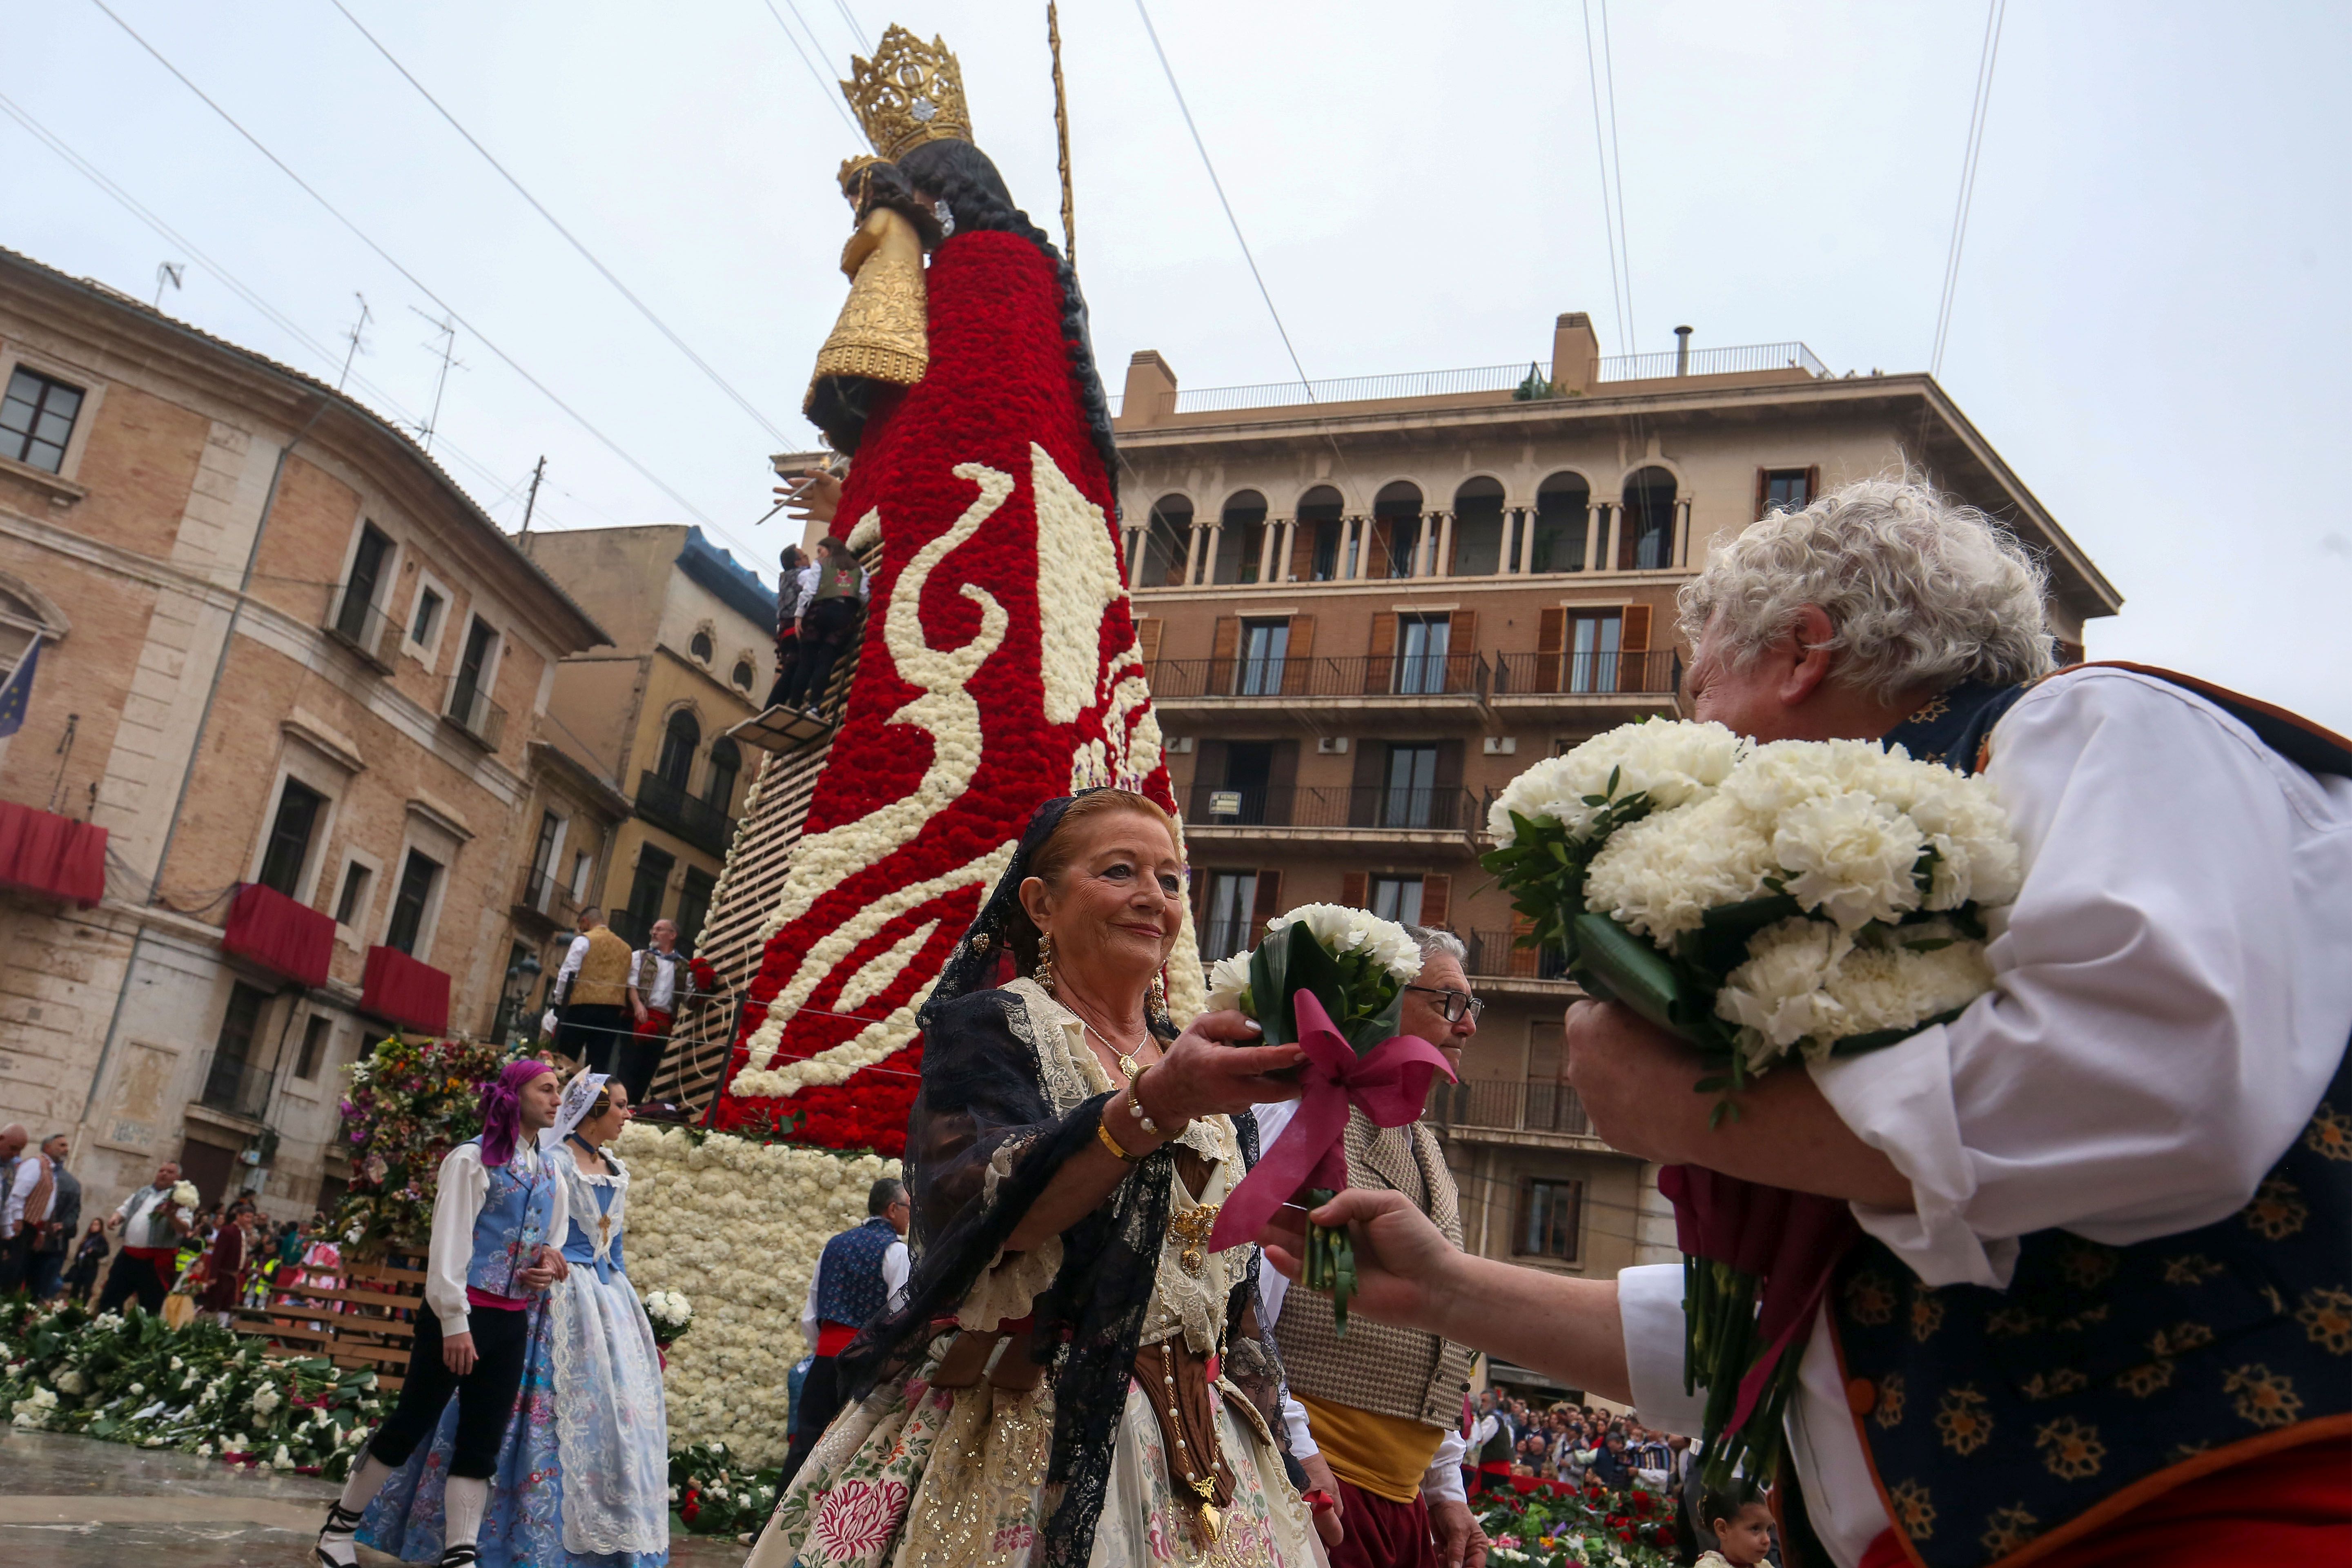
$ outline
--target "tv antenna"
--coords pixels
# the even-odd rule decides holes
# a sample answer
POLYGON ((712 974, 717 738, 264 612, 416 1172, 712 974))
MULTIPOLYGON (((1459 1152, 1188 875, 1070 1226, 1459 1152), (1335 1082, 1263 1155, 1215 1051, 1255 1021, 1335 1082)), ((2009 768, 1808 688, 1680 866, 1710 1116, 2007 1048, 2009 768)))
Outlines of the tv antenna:
POLYGON ((161 297, 167 286, 176 290, 183 288, 185 264, 181 262, 165 261, 159 264, 156 274, 156 289, 154 307, 160 310, 161 297))
POLYGON ((427 419, 419 427, 419 437, 425 450, 429 452, 448 374, 452 368, 467 368, 463 363, 454 359, 455 327, 454 319, 446 315, 437 321, 412 305, 408 308, 434 327, 439 339, 438 342, 421 345, 438 354, 441 360, 441 367, 436 379, 432 408, 427 419))
POLYGON ((362 294, 354 291, 354 298, 359 301, 360 310, 358 319, 344 335, 351 346, 336 388, 339 393, 342 392, 353 359, 364 347, 363 333, 372 317, 372 312, 362 294))

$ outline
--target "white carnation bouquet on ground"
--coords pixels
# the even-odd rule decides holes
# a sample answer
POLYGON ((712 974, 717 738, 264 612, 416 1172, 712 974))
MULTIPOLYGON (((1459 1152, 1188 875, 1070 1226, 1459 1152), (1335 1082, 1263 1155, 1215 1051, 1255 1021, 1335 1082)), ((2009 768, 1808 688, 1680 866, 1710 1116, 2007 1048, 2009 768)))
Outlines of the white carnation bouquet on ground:
POLYGON ((643 1299, 644 1306, 657 1345, 666 1348, 688 1331, 695 1315, 690 1301, 681 1292, 657 1289, 646 1293, 643 1299))
POLYGON ((1500 846, 1484 858, 1540 942, 1559 942, 1572 973, 1591 994, 1621 1001, 1697 1047, 1714 1070, 1700 1089, 1735 1091, 1794 1052, 1811 1059, 1877 1048, 1955 1016, 1991 985, 1981 913, 2017 896, 2021 863, 2005 816, 1987 782, 1864 741, 1748 742, 1719 724, 1654 721, 1625 725, 1522 773, 1493 805, 1489 825, 1500 846))
MULTIPOLYGON (((1237 1008, 1260 1023, 1263 1045, 1299 1044, 1308 1058, 1287 1074, 1303 1086, 1299 1110, 1224 1203, 1210 1238, 1215 1250, 1248 1242, 1286 1200, 1319 1207, 1347 1184, 1342 1141, 1352 1103, 1382 1127, 1401 1126, 1421 1115, 1434 1074, 1453 1075, 1434 1045, 1398 1033, 1404 988, 1418 978, 1423 960, 1419 947, 1404 927, 1360 909, 1309 903, 1268 921, 1265 939, 1251 952, 1217 961, 1208 976, 1210 1008, 1237 1008)), ((1347 1301, 1356 1288, 1355 1264, 1348 1234, 1308 1224, 1301 1281, 1310 1289, 1332 1292, 1337 1329, 1344 1336, 1347 1301)))

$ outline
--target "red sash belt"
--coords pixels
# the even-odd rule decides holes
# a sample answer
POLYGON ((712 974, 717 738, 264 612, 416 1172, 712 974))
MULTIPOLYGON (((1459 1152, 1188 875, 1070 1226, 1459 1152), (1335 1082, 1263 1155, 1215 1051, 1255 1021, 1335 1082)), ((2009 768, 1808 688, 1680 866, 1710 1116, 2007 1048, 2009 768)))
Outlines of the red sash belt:
POLYGON ((845 1350, 855 1338, 858 1331, 856 1326, 824 1320, 820 1324, 818 1340, 814 1353, 822 1357, 836 1356, 845 1350))

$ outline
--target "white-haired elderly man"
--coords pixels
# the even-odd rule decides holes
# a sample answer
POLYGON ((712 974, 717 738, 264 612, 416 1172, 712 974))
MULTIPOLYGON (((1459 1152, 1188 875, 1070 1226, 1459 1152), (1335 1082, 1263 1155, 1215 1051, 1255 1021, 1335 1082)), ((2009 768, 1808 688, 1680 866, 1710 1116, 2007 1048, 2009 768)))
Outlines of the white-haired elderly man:
MULTIPOLYGON (((1743 1098, 1743 1116, 1711 1131, 1688 1050, 1614 1005, 1579 1004, 1569 1019, 1570 1073, 1601 1135, 1626 1152, 1846 1200, 1864 1235, 1841 1263, 1801 1358, 1780 1501, 1791 1560, 1869 1567, 2341 1561, 2352 1496, 2352 743, 2266 706, 2167 673, 2097 665, 2050 675, 2041 574, 2030 555, 1979 517, 1912 484, 1865 482, 1759 522, 1718 552, 1683 594, 1694 711, 1759 739, 1877 738, 1989 773, 2010 814, 2026 859, 2021 895, 1994 923, 1995 989, 1955 1019, 1881 1051, 1769 1076, 1743 1098)), ((1319 1215, 1363 1223, 1356 1312, 1418 1324, 1638 1406, 1646 1424, 1695 1432, 1702 1413, 1685 1390, 1681 1269, 1628 1268, 1614 1281, 1569 1279, 1462 1258, 1391 1194, 1348 1193, 1319 1215)))
MULTIPOLYGON (((1309 1474, 1316 1523, 1334 1568, 1481 1568, 1487 1544, 1466 1501, 1461 1468, 1465 1444, 1460 1423, 1474 1353, 1466 1344, 1412 1328, 1352 1321, 1347 1339, 1338 1339, 1328 1302, 1306 1293, 1286 1301, 1287 1280, 1269 1274, 1262 1279, 1263 1310, 1274 1329, 1286 1373, 1285 1411, 1293 1450, 1309 1474)), ((1436 1134, 1420 1122, 1385 1130, 1351 1107, 1344 1143, 1350 1185, 1395 1192, 1426 1216, 1453 1248, 1462 1245, 1458 1194, 1436 1134)), ((1469 990, 1464 944, 1450 933, 1408 926, 1423 953, 1423 970, 1402 997, 1399 1031, 1433 1043, 1457 1070, 1483 1005, 1469 990)), ((1297 1112, 1296 1101, 1255 1106, 1262 1147, 1269 1147, 1297 1112)))

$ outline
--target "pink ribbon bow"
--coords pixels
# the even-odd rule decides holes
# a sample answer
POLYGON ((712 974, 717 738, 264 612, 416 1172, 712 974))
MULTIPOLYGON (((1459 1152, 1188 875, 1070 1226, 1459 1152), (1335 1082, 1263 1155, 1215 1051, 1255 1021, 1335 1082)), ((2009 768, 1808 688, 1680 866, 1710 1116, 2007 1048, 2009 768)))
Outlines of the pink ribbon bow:
POLYGON ((1456 1077, 1436 1047, 1418 1037, 1393 1036, 1360 1056, 1339 1033, 1315 994, 1303 989, 1294 994, 1293 1007, 1301 1032, 1297 1042, 1307 1054, 1299 1110, 1254 1168, 1229 1194, 1209 1237, 1211 1250, 1223 1250, 1252 1242, 1278 1209, 1301 1189, 1319 1187, 1339 1190, 1348 1186, 1343 1141, 1351 1102, 1380 1128, 1402 1127, 1423 1115, 1433 1078, 1441 1073, 1451 1082, 1456 1077))

